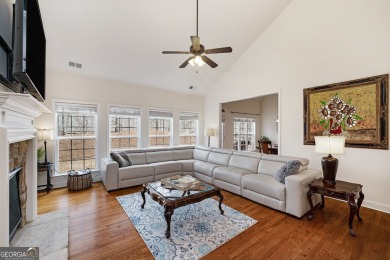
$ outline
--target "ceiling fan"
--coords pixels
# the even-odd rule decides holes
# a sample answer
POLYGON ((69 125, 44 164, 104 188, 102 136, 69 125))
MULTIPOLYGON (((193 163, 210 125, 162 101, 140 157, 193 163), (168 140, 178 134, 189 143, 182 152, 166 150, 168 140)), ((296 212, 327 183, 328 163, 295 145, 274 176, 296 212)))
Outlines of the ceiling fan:
POLYGON ((210 67, 214 68, 219 65, 203 54, 232 53, 232 47, 226 47, 210 49, 205 49, 205 47, 200 44, 200 37, 198 37, 198 0, 197 1, 197 9, 196 30, 196 36, 190 36, 192 44, 190 47, 189 51, 163 51, 162 54, 192 54, 193 56, 187 59, 179 68, 185 68, 188 64, 202 66, 206 62, 210 67))

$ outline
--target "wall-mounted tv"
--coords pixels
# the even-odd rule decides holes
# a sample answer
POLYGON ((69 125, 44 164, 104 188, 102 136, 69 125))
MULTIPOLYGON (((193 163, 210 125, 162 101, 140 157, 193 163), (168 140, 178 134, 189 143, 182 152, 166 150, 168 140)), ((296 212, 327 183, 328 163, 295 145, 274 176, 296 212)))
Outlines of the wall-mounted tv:
POLYGON ((12 73, 15 79, 21 83, 27 92, 40 101, 44 101, 45 97, 45 81, 46 59, 46 40, 41 15, 38 0, 16 0, 14 10, 14 32, 13 55, 13 66, 12 73))

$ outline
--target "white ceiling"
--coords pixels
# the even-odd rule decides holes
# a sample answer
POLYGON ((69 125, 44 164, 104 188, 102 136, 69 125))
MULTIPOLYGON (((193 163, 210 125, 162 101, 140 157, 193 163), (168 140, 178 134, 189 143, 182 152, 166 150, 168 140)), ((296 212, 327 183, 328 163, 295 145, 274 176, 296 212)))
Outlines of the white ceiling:
POLYGON ((220 65, 212 70, 207 64, 198 69, 189 65, 183 69, 178 68, 190 55, 182 54, 162 55, 163 50, 187 51, 191 45, 190 36, 196 34, 196 0, 39 0, 47 43, 47 69, 86 76, 138 86, 155 88, 198 95, 204 95, 207 91, 236 61, 272 22, 292 0, 199 0, 199 36, 206 49, 231 46, 234 52, 228 54, 211 54, 207 56, 220 65), (83 69, 77 69, 68 65, 69 61, 81 63, 83 69), (195 90, 188 90, 191 85, 196 86, 195 90))

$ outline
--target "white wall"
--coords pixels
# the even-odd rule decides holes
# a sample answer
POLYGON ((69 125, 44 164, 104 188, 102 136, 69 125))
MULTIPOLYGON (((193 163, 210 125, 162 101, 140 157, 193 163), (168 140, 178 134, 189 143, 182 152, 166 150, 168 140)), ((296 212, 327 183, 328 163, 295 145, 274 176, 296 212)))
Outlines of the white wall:
MULTIPOLYGON (((203 97, 158 90, 149 88, 133 86, 112 82, 52 71, 47 71, 46 82, 46 99, 44 103, 47 107, 53 111, 54 100, 62 100, 86 102, 90 102, 99 104, 98 130, 98 150, 97 167, 100 168, 100 159, 108 155, 108 114, 107 109, 109 104, 125 105, 141 107, 142 113, 147 115, 149 108, 156 108, 171 109, 177 111, 188 111, 199 112, 199 126, 200 130, 199 139, 201 144, 203 141, 203 97)), ((53 114, 43 115, 36 120, 35 125, 38 128, 54 128, 54 112, 53 114)), ((143 147, 147 146, 148 126, 148 122, 144 120, 141 126, 143 134, 143 147)), ((54 141, 48 141, 48 159, 54 162, 54 141)), ((37 144, 40 146, 44 144, 37 144)))
MULTIPOLYGON (((205 126, 219 121, 219 104, 225 100, 247 98, 280 91, 280 114, 281 154, 305 157, 311 160, 311 167, 319 169, 322 155, 314 153, 314 146, 303 145, 303 88, 316 86, 390 73, 390 14, 390 1, 386 0, 369 1, 365 0, 329 0, 325 1, 315 0, 294 0, 257 40, 229 71, 207 94, 205 98, 205 126)), ((366 195, 363 205, 390 212, 390 197, 387 192, 390 181, 390 151, 358 148, 346 148, 346 154, 338 156, 339 164, 338 179, 362 184, 366 195)), ((217 146, 219 141, 214 138, 212 145, 217 146)))

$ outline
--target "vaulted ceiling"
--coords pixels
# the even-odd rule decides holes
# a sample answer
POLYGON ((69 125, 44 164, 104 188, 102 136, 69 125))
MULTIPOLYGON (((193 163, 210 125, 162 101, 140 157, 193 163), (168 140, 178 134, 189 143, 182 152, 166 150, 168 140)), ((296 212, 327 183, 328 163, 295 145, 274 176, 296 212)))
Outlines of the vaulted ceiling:
POLYGON ((214 60, 219 66, 213 69, 206 65, 199 68, 190 66, 183 69, 178 68, 189 56, 185 54, 163 55, 163 50, 187 51, 191 45, 190 36, 196 34, 196 0, 39 0, 47 41, 47 69, 123 83, 136 86, 149 87, 203 96, 207 91, 236 61, 264 31, 292 0, 199 0, 199 36, 206 49, 229 46, 233 47, 233 52, 228 54, 211 54, 207 56, 214 60), (82 69, 68 66, 70 61, 82 64, 82 69), (189 86, 195 86, 194 90, 189 90, 189 86))

